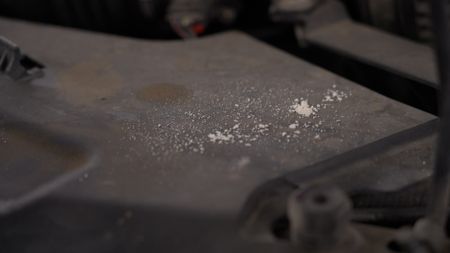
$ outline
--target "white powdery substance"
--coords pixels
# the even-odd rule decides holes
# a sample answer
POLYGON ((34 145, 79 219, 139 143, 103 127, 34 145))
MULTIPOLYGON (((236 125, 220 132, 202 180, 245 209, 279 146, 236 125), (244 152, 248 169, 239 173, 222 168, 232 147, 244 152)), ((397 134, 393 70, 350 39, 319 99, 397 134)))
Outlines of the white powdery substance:
POLYGON ((290 112, 295 112, 300 115, 304 117, 309 117, 316 114, 318 110, 317 108, 308 104, 308 100, 303 100, 299 101, 299 99, 295 99, 294 102, 296 103, 291 106, 290 107, 290 112))
POLYGON ((270 124, 257 123, 252 128, 247 127, 241 128, 241 124, 237 123, 232 127, 227 129, 223 129, 219 131, 215 131, 207 135, 210 142, 215 143, 221 144, 236 143, 241 144, 249 148, 252 144, 250 143, 256 141, 263 136, 267 136, 270 129, 270 124))
POLYGON ((258 124, 258 127, 257 125, 259 132, 259 133, 263 134, 264 133, 268 131, 269 131, 269 124, 258 124))
POLYGON ((296 129, 299 125, 297 121, 296 123, 290 124, 289 127, 291 129, 296 129))
POLYGON ((321 101, 324 102, 332 102, 336 101, 340 102, 347 98, 348 98, 348 94, 345 93, 345 92, 334 89, 328 89, 326 94, 325 95, 323 100, 321 101))
MULTIPOLYGON (((326 138, 325 129, 322 125, 323 120, 330 120, 334 124, 339 124, 342 118, 322 118, 319 112, 331 109, 338 113, 336 105, 352 95, 351 91, 341 91, 334 85, 323 91, 319 99, 322 103, 310 105, 312 98, 308 97, 306 90, 304 97, 291 97, 292 104, 269 104, 267 109, 265 98, 243 98, 233 103, 224 102, 226 117, 229 121, 224 124, 218 122, 199 133, 198 130, 205 124, 210 123, 213 116, 199 108, 179 112, 183 125, 180 125, 173 121, 166 121, 154 122, 152 117, 144 115, 140 118, 130 121, 123 121, 122 130, 126 133, 122 138, 127 141, 145 143, 148 152, 159 159, 170 156, 175 153, 190 152, 205 154, 208 142, 221 145, 233 144, 245 147, 252 147, 259 144, 261 139, 269 139, 282 144, 305 138, 309 138, 317 141, 326 138), (280 125, 276 122, 262 120, 262 110, 273 110, 273 119, 280 119, 289 120, 286 125, 280 125)), ((0 128, 0 145, 7 142, 0 128)), ((129 157, 134 154, 130 152, 125 155, 129 157)), ((254 91, 253 87, 250 91, 254 91)))
POLYGON ((215 134, 208 134, 208 138, 209 138, 211 142, 217 143, 232 142, 234 141, 234 136, 230 134, 223 133, 219 131, 216 131, 215 134))
MULTIPOLYGON (((160 123, 156 124, 147 122, 144 117, 143 121, 141 119, 123 122, 122 129, 126 134, 121 139, 133 142, 143 143, 146 147, 145 151, 159 159, 166 156, 176 153, 185 152, 193 152, 202 154, 205 152, 204 139, 195 135, 194 132, 186 128, 171 128, 169 124, 166 123, 162 124, 160 123)), ((132 154, 128 152, 124 155, 129 158, 132 154)))

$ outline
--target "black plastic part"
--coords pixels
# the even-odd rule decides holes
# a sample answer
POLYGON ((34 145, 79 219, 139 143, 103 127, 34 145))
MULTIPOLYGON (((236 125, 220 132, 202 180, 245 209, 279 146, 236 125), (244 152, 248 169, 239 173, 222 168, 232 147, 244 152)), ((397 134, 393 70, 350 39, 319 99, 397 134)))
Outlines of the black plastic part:
POLYGON ((436 51, 441 89, 440 115, 441 115, 440 127, 440 132, 437 144, 436 161, 433 178, 433 189, 432 187, 429 209, 429 218, 438 224, 445 226, 447 218, 448 207, 450 192, 450 158, 449 154, 450 150, 450 64, 450 25, 448 21, 449 8, 446 2, 441 0, 433 0, 432 4, 433 16, 433 25, 435 37, 436 51))

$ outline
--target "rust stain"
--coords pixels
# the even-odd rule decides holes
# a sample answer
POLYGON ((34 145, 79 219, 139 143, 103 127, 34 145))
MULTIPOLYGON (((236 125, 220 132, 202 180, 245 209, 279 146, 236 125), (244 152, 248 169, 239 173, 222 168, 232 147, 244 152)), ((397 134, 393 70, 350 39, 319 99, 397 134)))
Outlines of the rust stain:
POLYGON ((84 105, 92 103, 99 100, 103 100, 116 94, 123 85, 123 81, 117 72, 113 69, 111 64, 104 60, 93 59, 89 61, 79 63, 70 68, 59 75, 58 83, 58 92, 61 93, 68 102, 78 105, 84 105))
POLYGON ((139 100, 147 102, 166 103, 173 103, 186 101, 192 97, 193 93, 192 91, 181 85, 172 84, 168 83, 163 83, 159 84, 155 84, 145 87, 137 92, 136 96, 139 100))

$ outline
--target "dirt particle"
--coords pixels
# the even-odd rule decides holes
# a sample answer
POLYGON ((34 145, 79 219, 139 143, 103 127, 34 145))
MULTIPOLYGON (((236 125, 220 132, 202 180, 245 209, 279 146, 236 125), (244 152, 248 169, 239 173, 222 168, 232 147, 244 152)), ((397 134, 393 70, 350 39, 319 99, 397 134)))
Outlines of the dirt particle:
POLYGON ((292 112, 296 112, 298 114, 303 117, 310 117, 311 115, 315 115, 318 110, 317 108, 308 104, 308 100, 304 100, 298 101, 300 100, 296 99, 295 98, 294 103, 290 108, 291 113, 292 112))

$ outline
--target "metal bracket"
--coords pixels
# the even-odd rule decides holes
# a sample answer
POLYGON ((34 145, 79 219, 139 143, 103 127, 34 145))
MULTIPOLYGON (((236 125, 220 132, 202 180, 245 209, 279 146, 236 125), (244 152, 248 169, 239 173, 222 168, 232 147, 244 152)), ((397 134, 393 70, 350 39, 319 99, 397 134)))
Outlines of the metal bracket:
POLYGON ((334 0, 273 0, 274 2, 271 8, 271 16, 274 21, 291 23, 296 26, 295 31, 298 42, 301 47, 315 46, 327 51, 335 53, 368 65, 420 83, 434 89, 439 89, 432 49, 428 46, 393 35, 375 28, 352 20, 342 2, 334 0), (297 4, 287 4, 293 2, 297 4))
POLYGON ((44 65, 27 56, 27 55, 22 54, 20 48, 16 45, 10 41, 5 38, 0 36, 0 75, 5 75, 12 79, 16 81, 30 81, 34 79, 42 77, 44 73, 43 74, 44 65))

